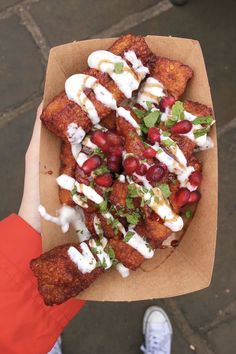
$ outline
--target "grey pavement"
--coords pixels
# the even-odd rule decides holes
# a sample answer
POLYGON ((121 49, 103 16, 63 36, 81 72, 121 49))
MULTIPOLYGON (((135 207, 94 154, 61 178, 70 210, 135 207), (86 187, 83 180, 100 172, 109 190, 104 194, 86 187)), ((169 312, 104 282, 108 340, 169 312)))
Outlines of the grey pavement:
POLYGON ((170 35, 198 39, 203 49, 212 92, 219 134, 219 216, 217 248, 213 279, 209 288, 195 293, 170 299, 145 301, 129 303, 110 303, 88 302, 63 332, 63 354, 111 354, 133 354, 140 353, 139 348, 142 342, 142 316, 148 306, 156 304, 163 307, 169 314, 174 328, 173 354, 186 354, 194 352, 201 354, 236 354, 236 255, 235 219, 236 141, 236 102, 235 98, 236 86, 236 37, 235 24, 236 4, 235 0, 190 0, 185 6, 175 7, 167 0, 158 1, 150 0, 96 0, 66 0, 0 0, 0 141, 1 183, 0 188, 1 196, 0 217, 3 218, 12 212, 18 211, 23 189, 24 157, 31 135, 37 105, 41 99, 47 54, 50 47, 64 42, 104 36, 116 36, 123 33, 170 35))

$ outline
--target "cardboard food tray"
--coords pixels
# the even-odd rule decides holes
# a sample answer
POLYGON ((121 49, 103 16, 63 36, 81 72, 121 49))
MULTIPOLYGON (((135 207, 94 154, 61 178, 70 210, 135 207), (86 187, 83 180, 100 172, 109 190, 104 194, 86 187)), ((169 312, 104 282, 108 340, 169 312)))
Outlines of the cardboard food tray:
MULTIPOLYGON (((210 134, 214 142, 214 148, 199 154, 199 158, 203 161, 203 181, 201 187, 202 196, 193 219, 186 231, 178 247, 173 250, 167 249, 157 250, 152 260, 147 260, 142 267, 125 279, 114 269, 107 271, 101 276, 87 289, 77 297, 81 299, 103 301, 130 301, 177 296, 205 288, 210 284, 214 262, 217 224, 217 151, 216 128, 214 125, 210 134)), ((150 48, 155 54, 177 60, 190 66, 195 74, 189 83, 184 97, 208 105, 212 107, 212 100, 202 52, 198 41, 180 38, 153 36, 146 36, 146 41, 150 48)), ((87 66, 87 57, 93 50, 106 49, 114 42, 115 38, 99 39, 68 43, 51 49, 47 69, 44 96, 44 107, 48 104, 55 96, 63 90, 65 81, 70 75, 82 72, 87 66)), ((56 178, 59 174, 59 164, 60 140, 42 125, 41 135, 40 158, 40 194, 41 204, 45 206, 49 213, 55 215, 56 210, 60 208, 56 178)), ((70 229, 67 234, 63 234, 59 227, 42 219, 43 250, 46 251, 58 245, 77 240, 74 230, 70 229)))

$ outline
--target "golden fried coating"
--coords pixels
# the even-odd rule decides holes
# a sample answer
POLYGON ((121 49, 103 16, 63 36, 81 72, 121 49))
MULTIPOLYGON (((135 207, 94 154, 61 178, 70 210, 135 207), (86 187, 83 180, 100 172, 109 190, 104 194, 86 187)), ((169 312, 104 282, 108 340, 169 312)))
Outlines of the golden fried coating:
POLYGON ((183 101, 184 109, 188 112, 194 115, 199 116, 211 116, 213 113, 211 108, 205 105, 201 104, 200 103, 188 100, 184 100, 186 101, 183 101))
MULTIPOLYGON (((41 118, 46 127, 56 135, 65 140, 67 140, 67 130, 68 124, 72 123, 72 122, 83 128, 87 133, 91 128, 91 122, 87 115, 78 104, 68 99, 64 91, 55 97, 43 111, 41 118)), ((131 35, 127 35, 119 38, 109 49, 109 51, 117 55, 123 55, 126 50, 134 50, 138 58, 142 60, 143 64, 147 65, 153 61, 153 55, 145 42, 144 38, 131 35)), ((114 81, 106 73, 102 73, 95 69, 88 69, 83 73, 96 77, 101 84, 103 85, 112 93, 118 104, 125 98, 122 92, 118 88, 114 81)), ((101 119, 105 118, 109 114, 111 113, 111 109, 104 106, 101 102, 97 101, 93 91, 85 89, 85 91, 88 95, 88 97, 93 103, 101 119)))
POLYGON ((109 195, 109 199, 110 203, 118 207, 121 207, 126 208, 126 199, 128 192, 128 185, 127 181, 126 183, 121 182, 118 180, 116 180, 113 185, 112 188, 112 190, 109 195))
POLYGON ((105 270, 99 267, 94 269, 91 273, 82 274, 78 269, 78 268, 68 255, 67 250, 72 246, 81 251, 79 244, 75 243, 71 243, 56 247, 37 258, 31 261, 30 266, 38 281, 38 289, 44 300, 45 304, 51 306, 55 304, 61 304, 70 298, 75 296, 88 287, 105 270))
POLYGON ((117 126, 117 130, 118 134, 119 134, 125 138, 125 145, 124 145, 126 153, 131 153, 135 154, 138 158, 142 159, 143 158, 143 154, 145 150, 145 146, 139 135, 137 133, 134 127, 127 121, 123 118, 118 116, 116 122, 117 126))
POLYGON ((178 61, 162 57, 158 57, 154 66, 151 72, 151 76, 159 80, 164 86, 167 90, 168 94, 172 96, 177 99, 184 93, 188 80, 192 77, 193 73, 192 69, 189 66, 185 65, 178 61))
POLYGON ((192 156, 195 146, 196 146, 195 142, 194 142, 187 137, 182 135, 171 135, 171 137, 177 144, 184 154, 187 160, 192 156))
MULTIPOLYGON (((60 169, 60 174, 65 174, 69 176, 74 177, 75 174, 76 162, 71 152, 71 145, 67 142, 62 141, 60 155, 61 166, 60 169)), ((59 199, 61 203, 61 204, 65 204, 71 206, 75 206, 75 204, 72 199, 71 192, 67 190, 63 189, 59 187, 59 199)))
POLYGON ((111 130, 115 131, 116 129, 116 113, 117 112, 113 111, 102 120, 101 125, 109 130, 111 130))
POLYGON ((188 165, 194 167, 195 172, 196 171, 200 171, 201 173, 202 169, 202 162, 194 156, 191 156, 188 161, 188 165))
POLYGON ((144 258, 139 252, 129 245, 123 241, 121 240, 114 239, 110 239, 109 241, 109 245, 113 248, 117 260, 122 263, 128 268, 132 270, 136 270, 142 263, 145 259, 144 258))
POLYGON ((109 220, 108 220, 101 215, 99 215, 99 217, 101 224, 102 229, 104 233, 104 236, 109 239, 121 239, 122 237, 122 235, 120 231, 119 230, 115 231, 110 222, 109 224, 109 220))

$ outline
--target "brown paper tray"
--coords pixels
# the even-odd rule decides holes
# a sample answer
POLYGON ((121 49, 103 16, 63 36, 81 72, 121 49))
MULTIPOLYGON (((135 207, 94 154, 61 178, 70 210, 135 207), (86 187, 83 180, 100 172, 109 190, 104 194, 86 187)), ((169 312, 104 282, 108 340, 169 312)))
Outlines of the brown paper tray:
MULTIPOLYGON (((130 277, 123 279, 117 271, 112 269, 106 272, 87 289, 77 297, 81 299, 103 301, 130 301, 177 296, 205 288, 210 284, 214 262, 217 224, 217 198, 218 194, 217 175, 217 151, 216 128, 214 125, 211 132, 211 136, 214 142, 214 148, 200 154, 200 158, 203 162, 203 182, 201 188, 202 197, 194 217, 178 247, 172 251, 168 249, 156 251, 155 255, 152 260, 146 261, 141 269, 131 273, 130 277)), ((158 55, 178 60, 190 66, 194 72, 194 76, 188 86, 184 97, 194 100, 212 107, 212 100, 204 60, 199 42, 195 40, 169 37, 147 36, 146 41, 152 51, 158 55)), ((75 73, 79 73, 87 67, 87 57, 93 51, 99 49, 107 49, 114 42, 114 38, 74 42, 51 48, 47 69, 44 96, 44 107, 63 89, 66 78, 75 73)), ((41 135, 40 158, 40 194, 41 204, 45 206, 49 213, 55 214, 56 210, 60 208, 56 178, 59 174, 59 158, 60 140, 42 126, 41 135)), ((43 250, 46 251, 58 245, 77 240, 75 233, 72 229, 66 234, 62 233, 59 227, 42 219, 43 250)))

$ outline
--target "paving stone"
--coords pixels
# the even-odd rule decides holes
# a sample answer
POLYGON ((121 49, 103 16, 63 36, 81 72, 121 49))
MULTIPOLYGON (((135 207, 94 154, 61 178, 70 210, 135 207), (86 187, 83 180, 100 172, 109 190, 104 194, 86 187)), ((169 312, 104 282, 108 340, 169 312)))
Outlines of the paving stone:
POLYGON ((236 102, 234 95, 236 88, 236 82, 231 78, 236 77, 236 51, 232 49, 236 39, 235 23, 236 3, 234 0, 228 0, 227 4, 223 1, 219 0, 197 1, 189 0, 187 5, 180 7, 174 7, 158 16, 131 29, 129 31, 135 34, 144 34, 169 35, 196 39, 200 41, 206 62, 209 79, 212 91, 214 105, 218 124, 222 125, 235 117, 236 107, 236 102))
POLYGON ((0 112, 12 107, 19 105, 34 94, 40 89, 41 83, 44 77, 44 68, 40 58, 40 54, 37 47, 27 29, 21 24, 19 18, 15 16, 13 16, 0 22, 0 46, 1 50, 0 61, 0 95, 1 99, 0 108, 0 112))
POLYGON ((35 111, 29 111, 21 115, 14 120, 10 122, 0 129, 0 163, 1 167, 0 171, 1 189, 0 220, 13 212, 18 212, 22 196, 24 176, 24 156, 31 137, 33 125, 34 124, 36 108, 35 111))
POLYGON ((118 22, 131 13, 143 10, 148 7, 156 4, 159 1, 153 0, 134 0, 130 1, 122 0, 112 0, 114 1, 99 0, 95 1, 91 0, 80 0, 79 2, 75 0, 67 0, 66 5, 64 0, 52 0, 50 1, 44 0, 32 5, 31 12, 40 26, 43 33, 51 45, 54 45, 86 38, 108 28, 112 25, 118 22))
MULTIPOLYGON (((64 332, 62 337, 64 354, 89 354, 93 353, 114 354, 121 354, 119 353, 131 354, 140 353, 140 346, 143 342, 142 325, 143 314, 148 307, 152 305, 156 305, 164 307, 163 301, 140 301, 142 302, 122 303, 108 303, 88 302, 82 310, 71 322, 64 332)), ((183 338, 172 319, 172 324, 174 328, 173 349, 171 354, 188 354, 192 353, 187 342, 183 338)))
POLYGON ((21 2, 19 1, 21 0, 1 0, 0 5, 0 10, 4 10, 11 6, 16 4, 21 2))
POLYGON ((235 319, 228 322, 221 324, 220 326, 209 332, 208 336, 210 340, 215 353, 216 354, 235 354, 236 350, 236 340, 235 336, 236 330, 236 319, 235 319))
MULTIPOLYGON (((190 324, 197 330, 206 323, 211 322, 215 317, 217 313, 232 302, 236 297, 236 275, 234 271, 236 264, 235 250, 236 246, 235 230, 236 226, 235 216, 236 204, 235 199, 236 187, 235 183, 236 177, 236 169, 232 166, 236 166, 235 148, 236 150, 236 130, 234 129, 227 133, 219 139, 219 160, 220 160, 219 175, 220 179, 219 184, 219 212, 218 233, 216 257, 212 284, 208 289, 191 294, 187 296, 176 298, 190 324)), ((207 240, 207 231, 206 238, 207 240)))

